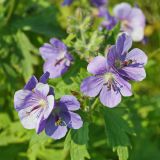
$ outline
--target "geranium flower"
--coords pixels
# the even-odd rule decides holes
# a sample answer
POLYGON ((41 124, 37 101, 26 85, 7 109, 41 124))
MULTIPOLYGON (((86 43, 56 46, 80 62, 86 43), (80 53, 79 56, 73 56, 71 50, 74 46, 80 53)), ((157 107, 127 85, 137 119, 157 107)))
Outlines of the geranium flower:
POLYGON ((49 72, 50 74, 50 78, 55 78, 60 76, 64 74, 68 69, 71 64, 72 59, 73 60, 72 56, 68 53, 67 48, 64 43, 63 44, 60 40, 53 38, 50 40, 50 44, 46 43, 39 49, 42 57, 45 61, 43 68, 44 72, 49 72))
POLYGON ((101 25, 103 27, 107 29, 107 30, 111 30, 117 23, 117 19, 113 16, 111 16, 107 9, 103 7, 99 8, 99 17, 103 17, 104 19, 101 25))
POLYGON ((55 103, 54 108, 51 114, 46 123, 45 130, 46 134, 51 137, 55 139, 59 139, 64 137, 66 135, 68 127, 69 128, 78 129, 82 127, 83 123, 83 122, 80 116, 77 114, 72 111, 74 111, 78 110, 80 108, 80 104, 74 96, 64 95, 59 101, 55 103))
POLYGON ((137 48, 135 48, 130 51, 128 50, 131 48, 132 44, 132 38, 128 35, 126 33, 122 33, 118 38, 116 42, 116 45, 113 45, 110 49, 108 55, 108 63, 115 71, 116 72, 124 78, 130 80, 139 81, 143 80, 146 76, 144 66, 147 62, 147 57, 145 53, 141 50, 137 48))
POLYGON ((45 84, 49 76, 49 73, 46 73, 41 77, 39 83, 35 76, 32 76, 30 80, 27 83, 24 88, 16 92, 14 96, 14 104, 16 111, 17 111, 20 118, 21 122, 24 127, 24 128, 31 129, 36 129, 36 132, 39 133, 44 129, 45 125, 45 123, 47 119, 51 113, 53 109, 54 105, 54 93, 52 88, 47 84, 45 84))
POLYGON ((130 4, 126 3, 121 3, 115 6, 113 11, 115 16, 121 23, 121 30, 128 33, 132 37, 133 41, 142 41, 144 37, 145 20, 145 17, 141 9, 137 7, 131 7, 130 4))
POLYGON ((95 97, 99 95, 101 103, 105 106, 107 106, 111 108, 117 106, 121 101, 121 97, 124 96, 131 96, 132 94, 131 89, 131 85, 114 71, 107 63, 107 58, 102 56, 97 56, 90 62, 87 68, 88 72, 94 75, 84 79, 84 80, 81 85, 81 91, 87 96, 91 97, 95 97))

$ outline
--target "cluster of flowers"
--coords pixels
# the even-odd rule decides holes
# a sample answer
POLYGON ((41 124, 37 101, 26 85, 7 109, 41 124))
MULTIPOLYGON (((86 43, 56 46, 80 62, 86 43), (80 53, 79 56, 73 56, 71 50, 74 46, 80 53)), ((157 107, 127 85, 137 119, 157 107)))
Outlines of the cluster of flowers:
POLYGON ((81 91, 86 95, 90 97, 95 97, 100 94, 100 100, 102 104, 111 108, 114 107, 119 104, 121 100, 121 96, 130 96, 132 95, 131 86, 129 82, 128 81, 130 80, 139 81, 143 80, 146 76, 145 69, 144 71, 144 66, 147 62, 147 57, 143 51, 137 48, 133 49, 129 51, 132 45, 132 41, 131 37, 127 34, 126 33, 122 33, 118 38, 115 45, 112 46, 109 50, 106 56, 107 57, 99 56, 96 57, 88 64, 87 71, 94 75, 87 78, 82 82, 81 87, 81 91))
MULTIPOLYGON (((136 6, 135 7, 131 7, 131 5, 127 3, 124 2, 119 4, 114 7, 113 12, 114 16, 111 15, 106 7, 108 0, 91 0, 91 4, 98 8, 99 12, 99 17, 103 17, 104 19, 104 20, 101 25, 101 27, 103 27, 107 29, 107 30, 111 30, 116 24, 120 22, 121 26, 121 30, 124 32, 126 32, 131 35, 133 41, 142 41, 144 38, 144 31, 146 22, 145 21, 145 17, 141 9, 136 6)), ((69 5, 74 1, 72 0, 64 0, 63 6, 64 5, 69 5)))
POLYGON ((78 114, 73 112, 74 111, 78 110, 80 108, 80 104, 77 99, 73 96, 72 95, 68 95, 62 96, 60 100, 55 100, 54 96, 55 97, 53 88, 49 86, 46 82, 49 77, 49 72, 45 72, 41 77, 39 81, 37 80, 35 76, 32 76, 23 89, 16 92, 14 96, 14 104, 16 111, 17 111, 21 121, 22 125, 27 129, 36 129, 37 134, 41 133, 44 129, 46 133, 46 134, 51 137, 55 139, 59 139, 63 137, 64 137, 67 132, 67 128, 79 129, 83 124, 83 122, 81 118, 78 114))
MULTIPOLYGON (((81 118, 78 114, 73 112, 80 109, 80 104, 76 98, 71 95, 67 95, 63 96, 60 100, 55 100, 54 89, 47 84, 48 78, 53 78, 58 77, 65 73, 68 69, 70 65, 73 60, 72 56, 68 53, 67 48, 64 43, 54 38, 50 40, 50 44, 46 43, 40 48, 40 52, 42 56, 45 61, 43 71, 44 69, 44 73, 38 82, 35 76, 32 76, 23 89, 16 92, 14 98, 14 105, 23 126, 28 129, 35 129, 38 134, 44 130, 48 136, 50 136, 55 139, 59 139, 65 136, 68 128, 78 129, 83 126, 83 122, 81 118)), ((136 48, 130 51, 129 50, 132 45, 132 39, 128 34, 124 33, 118 36, 118 38, 115 45, 111 46, 107 54, 106 52, 106 57, 100 56, 95 57, 88 65, 87 69, 89 73, 94 75, 84 79, 81 85, 81 90, 86 96, 93 97, 100 96, 100 100, 103 105, 111 108, 117 106, 121 100, 121 96, 132 96, 131 86, 128 80, 140 81, 144 79, 146 75, 145 73, 144 66, 147 62, 147 57, 143 51, 136 48)))
POLYGON ((141 9, 136 6, 132 8, 130 4, 123 2, 125 3, 121 3, 115 6, 113 10, 114 16, 111 16, 107 9, 104 7, 99 8, 99 15, 100 17, 104 17, 105 20, 102 23, 102 27, 104 27, 109 30, 111 30, 116 24, 120 22, 121 26, 121 30, 128 33, 130 35, 131 35, 133 41, 142 41, 144 38, 144 31, 146 22, 145 17, 141 9))
MULTIPOLYGON (((55 139, 59 139, 65 136, 68 128, 78 129, 82 127, 83 122, 79 114, 72 112, 80 109, 80 104, 74 95, 65 95, 55 101, 55 96, 54 89, 46 83, 49 78, 54 78, 62 76, 69 68, 74 60, 72 56, 68 51, 67 46, 62 42, 56 38, 52 38, 49 43, 45 43, 39 50, 41 55, 45 62, 43 68, 44 73, 38 81, 36 77, 32 76, 23 89, 17 91, 14 96, 14 105, 23 126, 28 129, 35 129, 38 134, 45 130, 47 135, 55 139)), ((88 64, 87 69, 93 76, 84 79, 80 87, 81 92, 88 97, 94 97, 99 96, 100 100, 103 105, 111 108, 116 106, 120 103, 122 96, 131 96, 132 94, 130 80, 137 81, 143 80, 146 76, 144 66, 147 62, 147 57, 143 51, 137 48, 133 49, 129 51, 132 45, 133 34, 128 34, 129 30, 128 32, 120 34, 117 39, 116 44, 111 46, 105 57, 101 56, 96 57, 88 64)), ((122 27, 125 31, 128 26, 130 29, 134 28, 134 23, 138 29, 141 29, 135 18, 140 18, 141 13, 138 8, 131 9, 129 5, 123 3, 115 8, 114 10, 118 18, 123 21, 122 27)), ((114 17, 110 16, 106 10, 107 9, 102 8, 107 2, 107 0, 91 0, 92 4, 99 8, 101 16, 105 15, 114 21, 114 25, 117 23, 114 17)), ((68 5, 72 3, 72 0, 65 0, 63 5, 68 5)), ((112 28, 113 24, 108 28, 112 28)), ((108 23, 104 22, 105 25, 106 23, 108 27, 108 23)))

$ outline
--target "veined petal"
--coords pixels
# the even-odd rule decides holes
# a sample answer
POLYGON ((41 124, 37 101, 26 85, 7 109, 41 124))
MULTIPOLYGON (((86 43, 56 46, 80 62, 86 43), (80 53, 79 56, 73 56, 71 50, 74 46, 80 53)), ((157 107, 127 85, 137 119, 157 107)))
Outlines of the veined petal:
POLYGON ((45 128, 46 123, 46 119, 44 119, 43 115, 43 113, 40 118, 38 120, 36 126, 36 133, 38 134, 42 132, 45 128))
POLYGON ((45 72, 40 78, 39 82, 46 84, 47 80, 48 80, 50 75, 49 72, 45 72))
POLYGON ((130 24, 133 28, 137 27, 141 27, 140 26, 144 28, 145 26, 145 16, 140 8, 132 8, 132 9, 128 17, 128 20, 130 24))
POLYGON ((116 107, 121 101, 121 95, 119 91, 117 90, 115 91, 112 86, 110 90, 109 90, 106 85, 104 85, 100 94, 100 100, 103 105, 108 107, 111 108, 116 107))
POLYGON ((57 59, 61 59, 65 57, 65 55, 67 52, 67 48, 64 43, 59 40, 55 38, 51 38, 50 41, 51 45, 52 44, 55 54, 56 52, 58 56, 57 59))
POLYGON ((114 45, 112 46, 111 46, 107 55, 107 61, 109 66, 114 66, 116 60, 119 56, 117 51, 116 50, 116 46, 114 45))
POLYGON ((42 114, 43 110, 42 108, 36 108, 35 110, 35 107, 31 106, 29 107, 28 107, 19 111, 18 114, 21 120, 21 122, 24 128, 29 129, 31 129, 36 128, 37 124, 37 121, 38 123, 40 116, 41 118, 41 112, 42 114))
POLYGON ((54 107, 54 101, 55 103, 54 96, 53 95, 49 95, 48 97, 47 95, 47 104, 48 104, 44 109, 44 114, 43 112, 44 116, 44 119, 47 119, 51 113, 54 107))
POLYGON ((32 76, 27 83, 24 88, 24 89, 29 90, 30 90, 34 89, 36 85, 38 82, 37 78, 34 76, 32 76))
POLYGON ((17 111, 18 111, 24 108, 28 107, 28 106, 27 102, 29 98, 33 96, 33 93, 31 91, 27 90, 18 90, 20 91, 16 91, 14 97, 14 106, 17 111))
POLYGON ((124 53, 128 52, 129 48, 130 49, 132 45, 132 40, 131 36, 127 35, 129 34, 123 33, 120 35, 119 36, 116 42, 116 50, 119 56, 124 54, 124 53))
POLYGON ((127 81, 122 78, 118 75, 115 77, 117 87, 119 88, 120 93, 124 96, 131 96, 132 95, 131 84, 127 81))
POLYGON ((125 3, 121 3, 117 5, 116 5, 113 10, 114 14, 119 20, 123 20, 127 18, 130 13, 132 9, 130 5, 131 4, 125 3))
POLYGON ((47 96, 49 92, 49 88, 50 88, 48 84, 38 83, 35 88, 34 90, 36 94, 37 93, 40 94, 46 97, 47 96))
POLYGON ((141 50, 137 48, 136 48, 132 50, 126 55, 126 60, 132 60, 134 64, 136 64, 142 66, 146 64, 148 59, 145 53, 141 50))
POLYGON ((106 61, 107 61, 105 57, 101 56, 99 56, 95 57, 88 65, 87 68, 88 72, 89 72, 95 75, 104 73, 105 71, 106 73, 106 61))
POLYGON ((45 43, 42 47, 41 46, 39 50, 41 55, 44 60, 46 60, 52 58, 56 58, 57 56, 57 54, 54 50, 53 46, 51 44, 45 43))
POLYGON ((142 66, 141 68, 139 67, 132 66, 134 67, 130 66, 127 66, 129 67, 125 67, 122 69, 123 73, 123 77, 124 75, 127 79, 137 81, 141 81, 146 77, 146 73, 144 68, 142 66))
POLYGON ((83 123, 83 122, 80 116, 77 114, 73 112, 69 112, 70 116, 70 123, 68 125, 69 128, 78 129, 82 127, 83 123))
POLYGON ((45 130, 46 134, 51 137, 55 139, 60 139, 62 138, 66 135, 67 131, 67 127, 66 126, 62 126, 58 125, 60 126, 55 126, 55 120, 53 116, 51 115, 47 121, 46 123, 45 130))
POLYGON ((81 91, 86 95, 90 97, 94 97, 98 95, 102 88, 104 83, 104 78, 102 77, 90 76, 92 77, 89 77, 83 80, 82 84, 81 85, 81 91))
POLYGON ((50 87, 49 94, 49 95, 53 95, 54 96, 55 95, 53 87, 50 87))
POLYGON ((42 47, 41 46, 39 50, 40 50, 41 55, 44 60, 55 59, 60 59, 64 57, 67 51, 67 49, 64 43, 63 43, 59 40, 55 38, 51 38, 53 39, 50 39, 50 43, 52 44, 45 43, 42 47))
POLYGON ((77 99, 76 97, 70 95, 66 95, 62 97, 61 96, 60 103, 59 101, 60 105, 64 105, 68 110, 73 111, 80 109, 80 104, 77 99))
POLYGON ((47 70, 50 74, 50 78, 54 78, 59 77, 67 71, 70 65, 70 61, 66 59, 61 60, 58 62, 57 60, 49 59, 51 60, 47 60, 44 64, 43 69, 44 72, 47 72, 47 70))

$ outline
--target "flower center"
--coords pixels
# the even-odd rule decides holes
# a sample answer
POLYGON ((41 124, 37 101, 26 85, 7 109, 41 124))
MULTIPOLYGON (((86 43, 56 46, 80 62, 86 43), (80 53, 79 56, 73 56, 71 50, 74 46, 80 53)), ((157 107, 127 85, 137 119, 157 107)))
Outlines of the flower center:
POLYGON ((133 61, 132 60, 128 60, 124 61, 123 62, 117 59, 116 61, 115 59, 115 67, 119 69, 120 69, 129 65, 133 63, 133 61))
POLYGON ((114 79, 114 75, 113 74, 109 72, 108 74, 107 72, 104 76, 106 82, 111 81, 114 79))
POLYGON ((39 102, 39 105, 43 108, 45 108, 47 105, 46 101, 43 99, 42 98, 39 102))
POLYGON ((114 77, 113 73, 107 73, 106 75, 105 73, 104 79, 105 77, 105 82, 107 83, 105 83, 108 89, 109 90, 110 90, 112 85, 113 85, 114 81, 114 77))
POLYGON ((55 125, 55 126, 59 126, 63 124, 63 122, 61 118, 60 117, 56 120, 55 125))
POLYGON ((123 20, 122 23, 122 28, 132 30, 134 29, 132 28, 127 20, 123 20))
POLYGON ((116 58, 115 63, 116 68, 121 68, 122 66, 122 64, 120 60, 118 58, 117 60, 116 58))

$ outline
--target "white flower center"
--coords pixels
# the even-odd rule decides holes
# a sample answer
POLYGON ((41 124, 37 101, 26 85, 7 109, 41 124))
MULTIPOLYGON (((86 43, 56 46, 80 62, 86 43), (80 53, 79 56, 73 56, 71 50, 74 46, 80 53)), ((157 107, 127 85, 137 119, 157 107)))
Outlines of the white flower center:
POLYGON ((113 73, 110 73, 110 72, 104 75, 104 77, 106 82, 110 81, 114 79, 114 77, 113 73))
POLYGON ((43 108, 45 108, 47 105, 46 101, 43 99, 42 98, 39 102, 39 105, 43 108))

